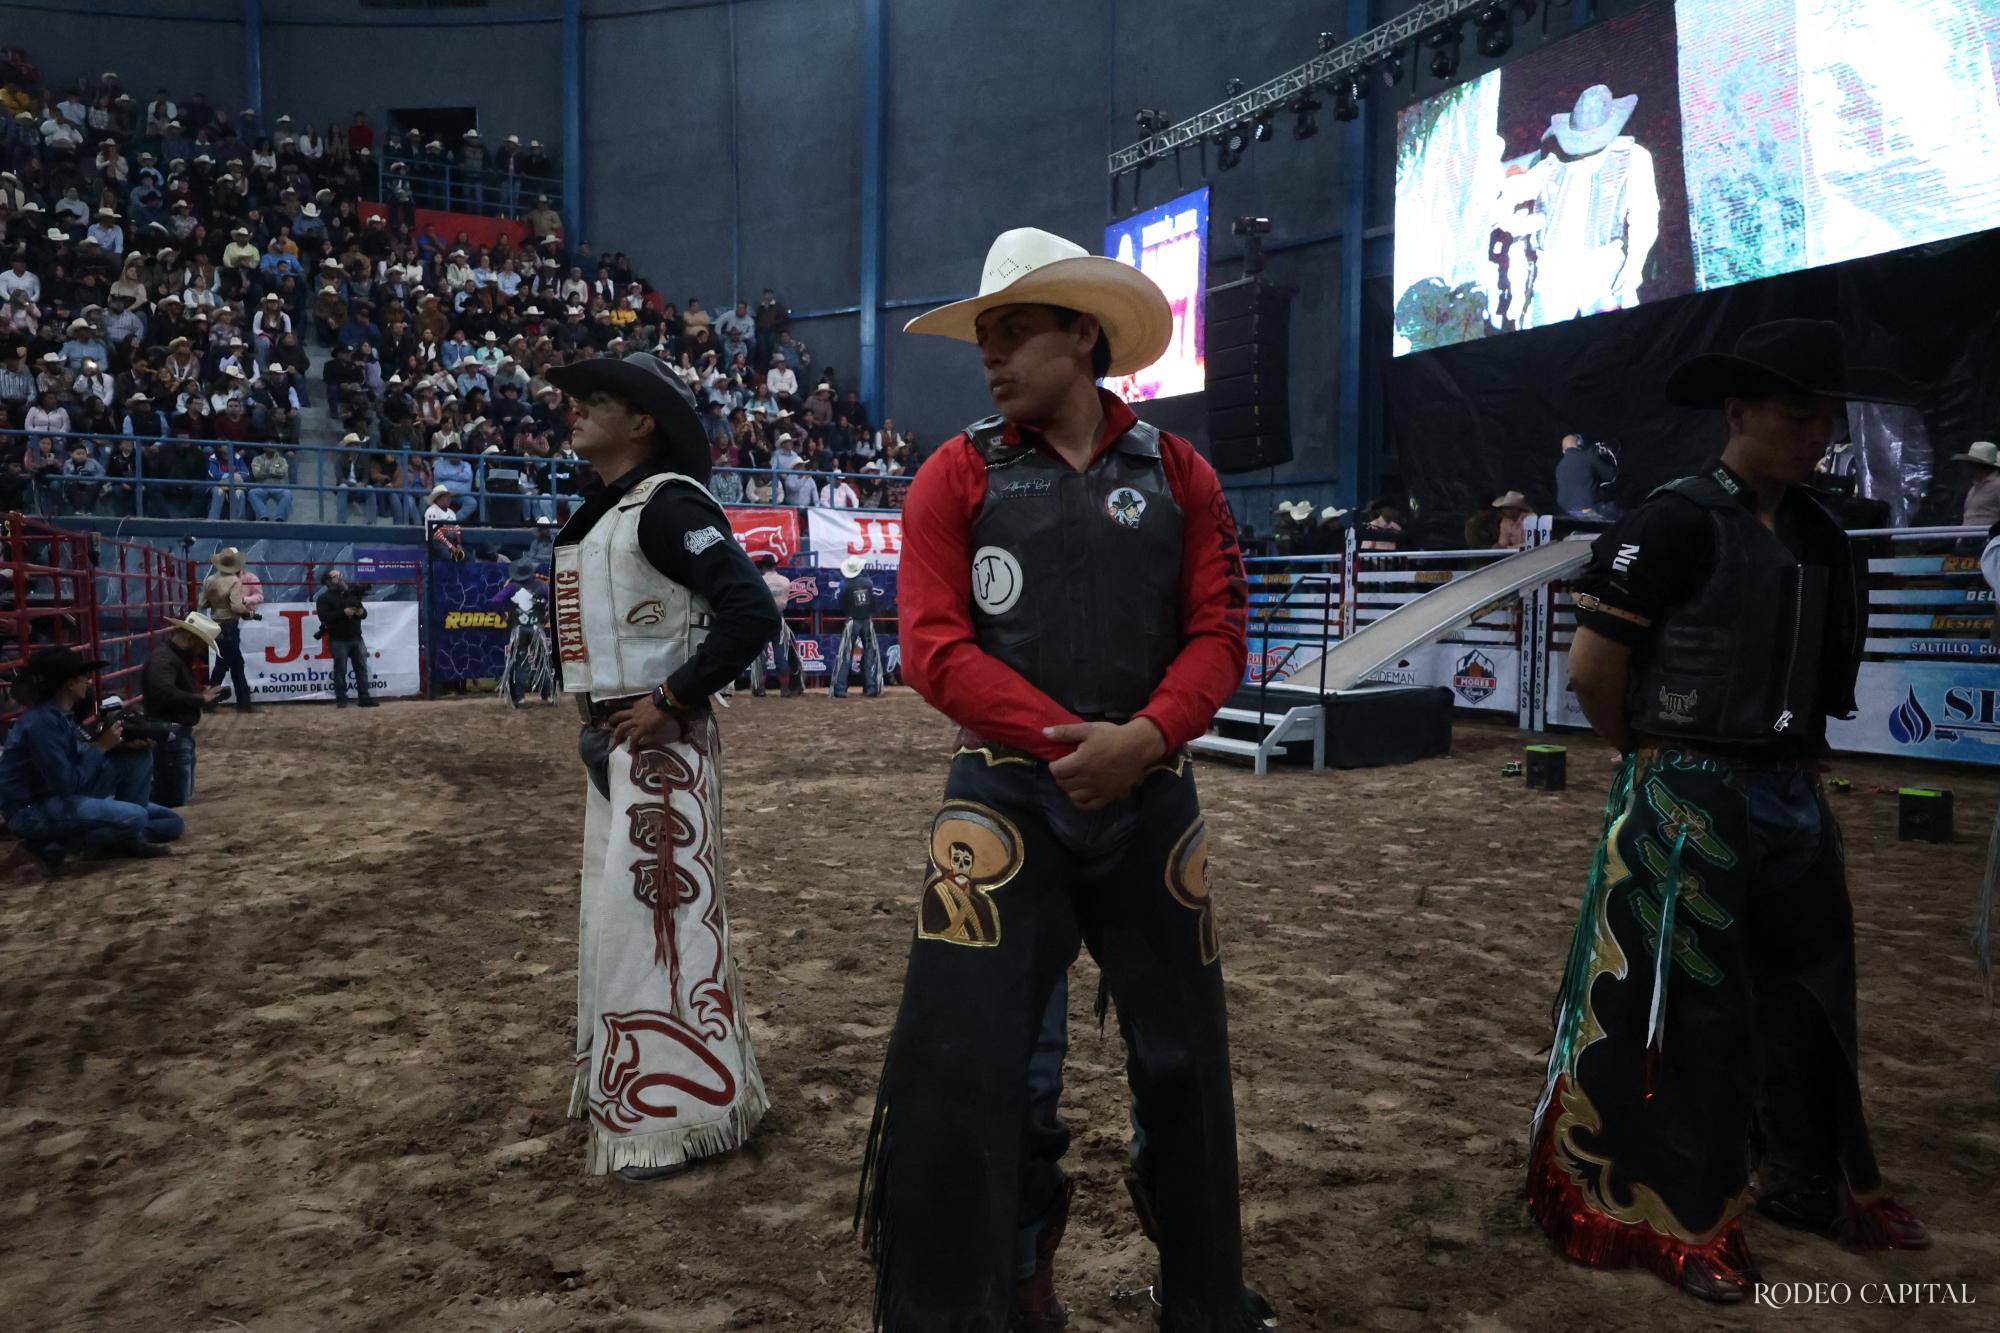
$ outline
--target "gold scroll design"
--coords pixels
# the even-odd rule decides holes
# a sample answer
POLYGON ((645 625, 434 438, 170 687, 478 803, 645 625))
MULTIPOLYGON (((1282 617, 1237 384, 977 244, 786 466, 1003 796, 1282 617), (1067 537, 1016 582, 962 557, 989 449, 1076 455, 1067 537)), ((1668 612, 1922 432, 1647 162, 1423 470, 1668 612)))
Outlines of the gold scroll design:
POLYGON ((1682 1225, 1662 1198, 1644 1183, 1632 1183, 1629 1201, 1618 1202, 1607 1191, 1614 1163, 1611 1157, 1590 1152, 1577 1143, 1577 1131, 1601 1139, 1603 1119, 1575 1076, 1583 1051, 1606 1035, 1594 1012, 1592 1000, 1596 980, 1607 973, 1622 981, 1629 975, 1629 961, 1609 925, 1608 908, 1616 890, 1633 876, 1619 849, 1619 838, 1628 819, 1640 805, 1642 781, 1634 781, 1627 806, 1606 834, 1606 891, 1600 895, 1593 924, 1593 946, 1583 990, 1583 1009, 1568 1066, 1561 1074, 1556 1094, 1562 1110, 1552 1130, 1557 1162, 1577 1188, 1584 1202, 1595 1212, 1626 1225, 1642 1225, 1682 1243, 1699 1247, 1712 1241, 1746 1209, 1753 1198, 1748 1187, 1729 1201, 1712 1228, 1697 1233, 1682 1225))
POLYGON ((977 949, 997 947, 1001 940, 1000 914, 991 894, 1009 882, 1020 870, 1024 857, 1020 830, 1000 812, 978 803, 956 799, 945 802, 934 818, 930 844, 931 873, 924 887, 919 910, 918 937, 977 949))
POLYGON ((1205 820, 1198 817, 1177 841, 1167 862, 1165 874, 1166 888, 1180 905, 1196 913, 1197 942, 1202 966, 1216 963, 1220 955, 1219 929, 1206 875, 1207 859, 1205 820))

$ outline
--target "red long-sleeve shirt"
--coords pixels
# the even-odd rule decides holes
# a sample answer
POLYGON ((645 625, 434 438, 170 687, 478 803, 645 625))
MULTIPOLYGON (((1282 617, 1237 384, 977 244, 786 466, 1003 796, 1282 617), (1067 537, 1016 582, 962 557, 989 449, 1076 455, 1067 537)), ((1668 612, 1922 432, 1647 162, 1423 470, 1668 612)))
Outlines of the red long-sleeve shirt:
MULTIPOLYGON (((979 645, 971 612, 971 529, 985 499, 986 464, 963 433, 943 445, 922 464, 902 507, 904 547, 899 570, 899 633, 904 677, 924 698, 954 721, 985 738, 1052 760, 1076 748, 1044 738, 1042 728, 1081 720, 979 645)), ((1185 439, 1162 432, 1160 459, 1184 523, 1179 584, 1184 643, 1141 713, 1158 727, 1171 750, 1206 732, 1215 712, 1242 682, 1246 655, 1247 585, 1234 520, 1213 469, 1185 439)), ((1115 395, 1099 390, 1106 417, 1092 462, 1136 423, 1132 409, 1115 395)), ((1053 452, 1037 434, 1009 425, 1003 438, 1053 452)))

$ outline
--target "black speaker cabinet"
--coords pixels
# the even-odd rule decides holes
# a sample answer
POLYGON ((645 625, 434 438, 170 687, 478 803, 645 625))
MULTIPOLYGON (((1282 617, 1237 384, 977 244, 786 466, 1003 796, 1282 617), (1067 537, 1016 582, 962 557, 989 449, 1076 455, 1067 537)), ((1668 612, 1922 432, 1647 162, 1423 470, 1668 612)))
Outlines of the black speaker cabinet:
POLYGON ((1207 407, 1211 460, 1219 473, 1235 473, 1270 467, 1291 461, 1288 376, 1289 290, 1258 279, 1245 279, 1208 290, 1206 297, 1207 407))

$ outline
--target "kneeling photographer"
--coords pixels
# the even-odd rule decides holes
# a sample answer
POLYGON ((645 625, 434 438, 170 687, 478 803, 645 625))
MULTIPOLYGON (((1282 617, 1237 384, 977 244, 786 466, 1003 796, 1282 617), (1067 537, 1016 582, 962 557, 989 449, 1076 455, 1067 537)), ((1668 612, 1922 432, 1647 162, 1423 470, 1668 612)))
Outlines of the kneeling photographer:
POLYGON ((156 737, 151 757, 154 769, 153 800, 169 808, 180 808, 193 798, 197 749, 193 730, 202 719, 205 704, 227 697, 230 687, 218 685, 198 690, 193 667, 218 645, 220 625, 206 613, 193 611, 185 619, 165 618, 172 628, 165 641, 151 652, 143 678, 143 697, 150 722, 169 725, 173 730, 156 737))
POLYGON ((325 640, 331 656, 332 683, 337 707, 347 707, 347 670, 351 666, 359 707, 370 708, 377 706, 370 693, 366 646, 363 638, 362 623, 367 614, 363 599, 373 586, 368 584, 349 584, 338 569, 329 568, 321 576, 322 591, 314 603, 320 624, 318 636, 325 640))
POLYGON ((135 795, 137 765, 110 761, 107 754, 125 744, 125 722, 116 718, 102 725, 93 739, 75 722, 74 711, 90 691, 92 674, 105 664, 59 646, 37 651, 15 678, 14 696, 27 707, 0 748, 0 812, 9 831, 21 839, 28 854, 49 874, 59 873, 66 856, 81 849, 133 856, 165 855, 165 844, 178 839, 185 829, 180 815, 162 805, 114 798, 121 785, 135 795))

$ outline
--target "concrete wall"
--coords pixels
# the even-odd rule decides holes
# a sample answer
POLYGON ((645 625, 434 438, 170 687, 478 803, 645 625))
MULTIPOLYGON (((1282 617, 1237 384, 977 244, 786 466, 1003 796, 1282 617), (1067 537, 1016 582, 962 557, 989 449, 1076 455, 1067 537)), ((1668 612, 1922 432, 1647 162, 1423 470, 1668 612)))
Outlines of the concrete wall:
POLYGON ((119 17, 106 17, 92 5, 46 0, 41 3, 0 3, 0 43, 26 47, 49 85, 59 88, 80 78, 114 70, 137 99, 148 100, 163 83, 179 96, 201 93, 219 107, 240 108, 244 99, 244 61, 241 40, 241 0, 148 0, 143 4, 118 4, 119 17))

